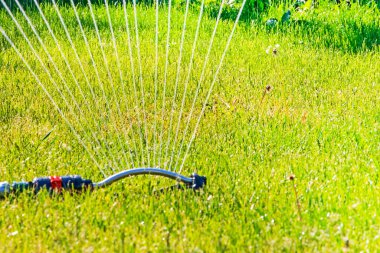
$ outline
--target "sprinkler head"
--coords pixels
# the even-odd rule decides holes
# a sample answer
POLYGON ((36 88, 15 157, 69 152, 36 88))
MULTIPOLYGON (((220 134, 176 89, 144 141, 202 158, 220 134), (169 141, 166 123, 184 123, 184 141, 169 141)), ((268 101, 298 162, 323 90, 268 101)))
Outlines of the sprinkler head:
POLYGON ((202 176, 197 175, 199 174, 193 173, 191 176, 191 177, 193 181, 191 186, 190 187, 195 190, 197 190, 202 188, 206 185, 207 181, 206 177, 202 176))

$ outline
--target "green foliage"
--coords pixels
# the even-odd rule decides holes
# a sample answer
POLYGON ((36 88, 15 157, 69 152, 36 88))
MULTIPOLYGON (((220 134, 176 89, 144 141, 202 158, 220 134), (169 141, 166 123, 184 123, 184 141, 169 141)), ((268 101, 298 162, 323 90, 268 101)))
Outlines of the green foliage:
MULTIPOLYGON (((318 47, 322 47, 333 48, 350 52, 356 52, 364 50, 372 50, 377 48, 380 44, 380 10, 373 4, 364 7, 356 3, 350 5, 350 7, 343 5, 339 6, 326 3, 320 4, 318 8, 308 7, 305 6, 298 10, 292 10, 291 14, 291 18, 288 22, 282 23, 280 22, 272 32, 276 32, 284 34, 290 33, 294 33, 303 41, 309 41, 318 47)), ((274 17, 280 20, 283 13, 281 5, 279 8, 272 7, 263 18, 267 19, 270 17, 274 17)))
MULTIPOLYGON (((279 0, 281 1, 259 0, 246 0, 245 6, 242 12, 240 20, 250 23, 253 20, 263 20, 263 16, 267 16, 274 9, 280 10, 281 14, 277 20, 281 20, 281 17, 288 8, 292 11, 296 11, 297 7, 296 1, 287 1, 279 0)), ((362 6, 379 9, 380 5, 380 0, 347 1, 349 2, 342 1, 342 2, 322 0, 307 0, 301 8, 302 10, 317 9, 321 6, 325 6, 320 10, 324 11, 329 8, 333 10, 338 6, 341 8, 349 8, 353 6, 354 11, 362 6)), ((242 6, 243 0, 233 0, 229 1, 225 1, 224 11, 222 14, 222 18, 226 19, 235 20, 241 6, 242 6)), ((216 17, 222 0, 209 0, 205 2, 206 9, 211 17, 216 17)))

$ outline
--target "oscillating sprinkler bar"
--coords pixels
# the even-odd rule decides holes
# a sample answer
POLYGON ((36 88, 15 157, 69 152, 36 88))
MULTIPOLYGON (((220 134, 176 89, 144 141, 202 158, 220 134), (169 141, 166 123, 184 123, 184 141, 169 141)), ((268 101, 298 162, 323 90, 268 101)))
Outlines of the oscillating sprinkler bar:
POLYGON ((14 182, 11 184, 7 182, 0 182, 0 197, 4 197, 12 193, 18 193, 30 189, 36 193, 43 189, 45 189, 51 192, 61 192, 62 190, 79 191, 89 189, 91 190, 108 186, 115 182, 128 177, 140 175, 156 175, 165 177, 184 183, 187 188, 195 190, 202 188, 206 185, 206 177, 197 175, 195 172, 190 177, 186 177, 180 174, 171 171, 155 168, 138 168, 123 171, 113 175, 98 183, 94 183, 90 180, 84 179, 80 176, 76 175, 64 176, 55 176, 36 178, 30 182, 14 182))

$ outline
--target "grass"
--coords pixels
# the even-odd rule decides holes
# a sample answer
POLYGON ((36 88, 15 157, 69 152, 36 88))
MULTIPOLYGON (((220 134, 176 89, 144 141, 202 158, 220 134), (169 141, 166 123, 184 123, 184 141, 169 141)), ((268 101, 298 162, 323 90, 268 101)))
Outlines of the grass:
MULTIPOLYGON (((316 31, 309 27, 301 32, 297 26, 268 31, 259 25, 240 26, 237 30, 203 117, 183 173, 188 175, 195 170, 208 177, 208 187, 200 192, 183 191, 152 195, 152 190, 167 186, 173 183, 163 179, 148 177, 130 178, 106 189, 80 195, 64 193, 63 197, 51 197, 44 191, 35 196, 25 193, 17 197, 11 196, 1 202, 0 231, 0 251, 74 251, 96 252, 113 251, 183 251, 187 252, 244 251, 304 251, 308 252, 363 251, 376 251, 379 243, 379 211, 380 111, 380 55, 378 45, 357 47, 349 43, 350 37, 342 33, 341 40, 332 37, 329 43, 320 43, 313 38, 328 42, 330 38, 319 27, 316 31), (280 44, 276 55, 267 47, 280 44), (317 33, 307 37, 311 30, 317 33)), ((139 31, 148 127, 146 132, 139 127, 142 104, 135 101, 122 8, 111 7, 124 81, 120 83, 105 8, 95 10, 114 85, 109 80, 88 10, 80 8, 81 17, 99 72, 99 84, 71 8, 60 8, 97 99, 92 99, 84 76, 74 57, 72 49, 52 7, 44 6, 44 11, 70 64, 81 88, 88 99, 82 97, 59 52, 37 12, 30 14, 61 74, 61 79, 30 29, 24 29, 64 95, 71 98, 62 80, 66 80, 81 109, 70 110, 53 86, 49 78, 5 11, 0 12, 1 25, 24 55, 107 174, 111 174, 110 166, 118 170, 130 165, 129 153, 138 167, 148 155, 144 151, 148 145, 153 160, 154 122, 159 122, 156 129, 161 130, 161 111, 154 115, 154 9, 139 8, 139 31), (134 136, 137 146, 118 145, 134 136), (110 102, 110 115, 103 96, 101 83, 110 102), (122 106, 120 118, 115 100, 122 106), (146 137, 141 148, 139 134, 146 137), (93 137, 91 131, 100 139, 100 146, 93 137), (122 154, 123 147, 128 154, 125 158, 122 154), (113 96, 113 86, 119 96, 113 96)), ((96 181, 104 177, 9 44, 0 38, 0 177, 2 181, 31 180, 34 176, 78 174, 96 181)), ((164 114, 163 141, 174 134, 174 126, 170 127, 170 103, 173 99, 183 11, 175 10, 172 14, 176 24, 172 26, 172 33, 164 114)), ((190 124, 193 129, 232 25, 229 21, 223 21, 217 34, 195 112, 190 124)), ((204 18, 185 105, 184 115, 188 115, 215 20, 204 18)), ((160 52, 157 108, 162 108, 165 63, 166 19, 167 11, 160 8, 160 52)), ((197 18, 196 13, 189 17, 189 34, 185 44, 183 70, 187 70, 197 18)), ((324 22, 334 24, 332 17, 339 18, 350 11, 331 14, 324 22)), ((185 136, 183 123, 179 135, 188 143, 190 136, 185 136)), ((183 91, 185 77, 181 74, 179 91, 183 91)), ((137 95, 141 96, 143 91, 137 84, 137 95)), ((133 30, 132 9, 129 23, 133 30)), ((174 115, 179 116, 179 108, 175 107, 174 115)), ((170 153, 161 160, 170 160, 170 153)), ((22 21, 21 12, 16 17, 22 21)))

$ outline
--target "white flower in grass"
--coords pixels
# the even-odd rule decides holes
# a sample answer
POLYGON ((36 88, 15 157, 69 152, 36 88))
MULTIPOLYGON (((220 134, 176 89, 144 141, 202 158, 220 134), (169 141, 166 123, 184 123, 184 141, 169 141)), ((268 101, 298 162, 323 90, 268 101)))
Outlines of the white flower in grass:
POLYGON ((267 47, 266 52, 268 55, 271 54, 275 56, 278 54, 278 50, 280 46, 279 44, 275 44, 273 47, 272 45, 268 46, 268 49, 267 47))

